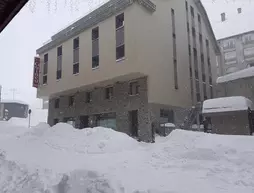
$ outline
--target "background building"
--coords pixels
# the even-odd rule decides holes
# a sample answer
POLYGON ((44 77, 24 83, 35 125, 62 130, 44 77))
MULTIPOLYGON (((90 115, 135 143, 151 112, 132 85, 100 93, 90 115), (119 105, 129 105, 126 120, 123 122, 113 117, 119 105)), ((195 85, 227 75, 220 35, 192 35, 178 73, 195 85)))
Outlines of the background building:
POLYGON ((254 65, 254 18, 252 17, 253 13, 253 5, 250 5, 249 9, 246 5, 243 9, 240 7, 234 10, 234 12, 227 13, 227 12, 221 14, 221 22, 214 24, 217 35, 218 42, 221 50, 222 55, 221 62, 221 66, 218 66, 217 72, 219 77, 220 76, 241 70, 249 67, 254 65), (248 17, 248 20, 244 19, 248 17))
POLYGON ((49 97, 49 107, 48 124, 53 125, 59 122, 68 122, 79 128, 98 126, 98 125, 113 128, 145 141, 151 141, 154 129, 160 132, 160 123, 170 122, 179 125, 183 123, 192 106, 197 104, 208 98, 213 98, 214 92, 213 84, 216 79, 216 56, 221 54, 204 8, 199 0, 180 1, 176 0, 144 0, 140 1, 122 0, 112 0, 97 9, 51 37, 48 43, 37 50, 41 62, 39 79, 40 83, 37 92, 38 97, 42 98, 49 97))

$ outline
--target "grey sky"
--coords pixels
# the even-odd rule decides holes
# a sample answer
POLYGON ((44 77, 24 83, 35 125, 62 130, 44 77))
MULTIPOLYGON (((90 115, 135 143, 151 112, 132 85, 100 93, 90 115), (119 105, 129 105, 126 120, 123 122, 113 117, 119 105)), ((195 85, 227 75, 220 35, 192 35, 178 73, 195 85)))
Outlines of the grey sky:
MULTIPOLYGON (((35 55, 35 50, 41 46, 45 42, 50 39, 52 35, 72 22, 83 16, 96 7, 107 0, 52 0, 49 7, 46 0, 31 0, 20 12, 0 35, 0 50, 1 56, 0 69, 0 83, 3 87, 3 93, 2 97, 6 99, 12 99, 12 93, 8 90, 12 88, 17 88, 17 93, 15 98, 33 104, 36 97, 36 89, 32 88, 33 58, 35 55), (55 2, 57 2, 57 7, 55 3, 55 2)), ((202 0, 208 12, 211 22, 214 24, 220 20, 220 12, 230 12, 234 13, 239 6, 243 7, 243 12, 245 7, 253 6, 253 2, 250 3, 250 0, 202 0)), ((245 19, 247 20, 252 16, 252 15, 245 19)))

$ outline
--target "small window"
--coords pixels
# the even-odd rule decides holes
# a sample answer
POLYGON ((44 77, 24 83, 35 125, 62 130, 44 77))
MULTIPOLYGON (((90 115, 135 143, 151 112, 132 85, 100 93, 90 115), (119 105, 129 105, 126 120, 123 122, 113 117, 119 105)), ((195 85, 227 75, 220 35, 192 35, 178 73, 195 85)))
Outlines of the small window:
POLYGON ((74 100, 75 100, 74 96, 70 96, 69 99, 69 105, 70 107, 74 106, 74 100))
POLYGON ((77 63, 73 65, 73 74, 78 74, 79 72, 79 63, 77 63))
POLYGON ((167 118, 168 120, 168 122, 173 123, 174 123, 174 111, 172 110, 160 109, 160 117, 163 118, 167 118))
POLYGON ((139 89, 140 87, 137 81, 135 82, 131 82, 129 86, 129 94, 131 95, 135 95, 139 94, 139 89))
POLYGON ((93 56, 92 59, 92 68, 97 68, 99 65, 99 55, 95 56, 93 56))
POLYGON ((186 0, 185 3, 186 11, 188 11, 188 2, 186 0))
POLYGON ((113 95, 113 87, 108 87, 106 88, 105 89, 105 98, 108 99, 112 99, 113 95))
POLYGON ((124 26, 124 13, 121 14, 117 16, 116 17, 116 29, 117 29, 124 26))
POLYGON ((74 50, 78 48, 79 48, 79 37, 78 37, 74 39, 73 42, 73 48, 74 50))
POLYGON ((209 84, 212 85, 212 77, 210 75, 209 80, 209 84))
POLYGON ((191 5, 190 7, 191 9, 191 14, 193 18, 194 16, 194 9, 191 5))
POLYGON ((62 70, 57 70, 56 75, 56 79, 58 80, 62 78, 62 70))
POLYGON ((61 46, 57 48, 57 56, 62 56, 62 46, 61 46))
POLYGON ((48 54, 45 54, 44 57, 44 63, 48 62, 48 54))
POLYGON ((206 76, 203 72, 202 77, 202 81, 205 82, 206 82, 206 76))
POLYGON ((122 45, 116 48, 116 60, 117 60, 121 59, 125 57, 125 45, 122 45))
POLYGON ((92 29, 92 40, 95 40, 99 38, 99 27, 95 27, 97 28, 92 29))
POLYGON ((200 102, 201 101, 201 97, 200 93, 198 93, 196 94, 197 100, 197 102, 200 102))
POLYGON ((201 23, 201 17, 198 13, 198 22, 201 23))
POLYGON ((44 75, 43 78, 43 85, 47 84, 47 75, 44 75))
POLYGON ((87 92, 86 95, 86 103, 90 103, 92 100, 92 93, 91 92, 87 92))
POLYGON ((60 99, 58 98, 56 99, 55 100, 55 108, 58 109, 60 105, 60 99))

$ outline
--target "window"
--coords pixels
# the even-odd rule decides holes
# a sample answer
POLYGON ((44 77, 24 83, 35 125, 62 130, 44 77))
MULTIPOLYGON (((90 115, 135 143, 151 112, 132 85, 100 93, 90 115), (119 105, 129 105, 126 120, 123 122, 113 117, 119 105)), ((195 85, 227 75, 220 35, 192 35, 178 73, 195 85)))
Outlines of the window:
POLYGON ((105 88, 105 99, 112 99, 113 95, 113 87, 109 87, 105 88))
POLYGON ((209 84, 212 85, 212 77, 210 75, 209 80, 209 84))
POLYGON ((206 82, 206 76, 203 72, 202 77, 202 81, 205 82, 206 82))
POLYGON ((227 52, 224 54, 225 58, 225 60, 236 60, 236 51, 230 51, 232 52, 227 52))
POLYGON ((124 13, 121 14, 117 16, 116 15, 116 20, 115 25, 116 23, 116 29, 117 29, 124 26, 124 13))
POLYGON ((140 87, 137 81, 133 82, 132 81, 129 85, 129 94, 131 95, 135 95, 139 94, 139 89, 140 87))
POLYGON ((97 40, 99 37, 99 27, 95 27, 97 28, 92 29, 92 40, 97 40))
POLYGON ((207 93, 206 84, 207 83, 203 82, 203 88, 204 96, 204 100, 208 99, 207 98, 207 93))
POLYGON ((124 13, 121 14, 117 16, 116 17, 116 60, 119 60, 125 57, 125 49, 124 32, 124 13))
POLYGON ((62 46, 61 46, 57 48, 57 64, 56 79, 58 80, 62 78, 62 46))
POLYGON ((60 99, 58 98, 56 99, 55 100, 55 105, 54 105, 57 110, 60 106, 60 99))
POLYGON ((73 65, 73 74, 78 74, 79 72, 79 63, 77 63, 73 65))
POLYGON ((74 39, 73 40, 73 74, 78 74, 79 72, 79 37, 78 37, 74 39))
POLYGON ((125 47, 126 46, 122 45, 116 48, 116 59, 118 60, 122 58, 124 58, 125 54, 125 47))
POLYGON ((201 17, 199 13, 198 16, 198 22, 201 23, 201 17))
POLYGON ((74 39, 73 42, 73 48, 74 50, 79 48, 79 37, 78 37, 74 39))
POLYGON ((87 92, 86 95, 86 103, 88 103, 92 102, 92 93, 91 92, 87 92))
POLYGON ((246 34, 248 35, 244 35, 242 39, 243 39, 243 43, 246 44, 250 43, 254 43, 254 34, 246 34))
POLYGON ((194 8, 191 6, 190 5, 191 15, 194 19, 194 8))
MULTIPOLYGON (((235 48, 235 39, 231 39, 227 40, 224 40, 223 43, 223 48, 226 49, 231 49, 235 48)), ((209 42, 208 45, 209 47, 209 42)))
POLYGON ((249 57, 248 56, 254 57, 254 47, 248 47, 250 48, 245 48, 244 51, 244 56, 247 57, 245 56, 249 57))
POLYGON ((196 94, 197 100, 198 103, 199 101, 200 103, 201 99, 200 93, 198 93, 196 94))
POLYGON ((99 65, 99 55, 95 56, 93 56, 92 59, 92 67, 93 69, 98 67, 99 65))
POLYGON ((214 86, 210 85, 210 89, 211 99, 214 97, 213 92, 213 87, 214 86))
POLYGON ((74 106, 74 102, 75 100, 74 96, 70 96, 69 99, 69 107, 70 107, 74 106))
POLYGON ((48 54, 45 54, 44 57, 43 72, 43 84, 47 84, 47 80, 48 66, 48 54))
POLYGON ((186 0, 185 3, 186 10, 188 13, 188 2, 186 0))
POLYGON ((57 56, 62 56, 62 46, 59 46, 57 49, 57 56))
POLYGON ((174 111, 172 110, 160 109, 160 117, 162 118, 166 118, 169 123, 174 123, 174 111))
POLYGON ((99 67, 99 27, 97 27, 93 29, 92 32, 92 68, 94 69, 98 67, 99 67))
POLYGON ((178 89, 178 78, 177 63, 177 53, 176 40, 175 25, 175 13, 174 9, 171 9, 171 13, 172 25, 172 29, 173 45, 173 56, 174 72, 174 79, 175 89, 178 89))

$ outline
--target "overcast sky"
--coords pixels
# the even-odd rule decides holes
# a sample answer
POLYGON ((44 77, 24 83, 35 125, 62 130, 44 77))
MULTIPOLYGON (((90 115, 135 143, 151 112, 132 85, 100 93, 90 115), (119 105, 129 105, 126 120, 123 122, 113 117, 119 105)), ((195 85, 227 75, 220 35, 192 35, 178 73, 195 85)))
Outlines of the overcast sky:
MULTIPOLYGON (((18 14, 0 35, 0 54, 1 58, 0 63, 0 83, 3 87, 2 94, 2 98, 8 99, 12 99, 12 93, 10 89, 16 88, 15 99, 22 100, 31 104, 34 103, 36 96, 36 89, 32 88, 33 58, 35 55, 35 51, 55 33, 66 26, 84 15, 107 0, 51 0, 51 5, 47 4, 48 0, 31 0, 18 14)), ((202 0, 208 12, 210 19, 213 24, 220 22, 220 13, 225 12, 230 12, 231 14, 236 14, 236 9, 238 6, 245 8, 253 6, 253 2, 249 0, 202 0)), ((248 17, 246 15, 246 20, 253 16, 253 14, 248 17)))

